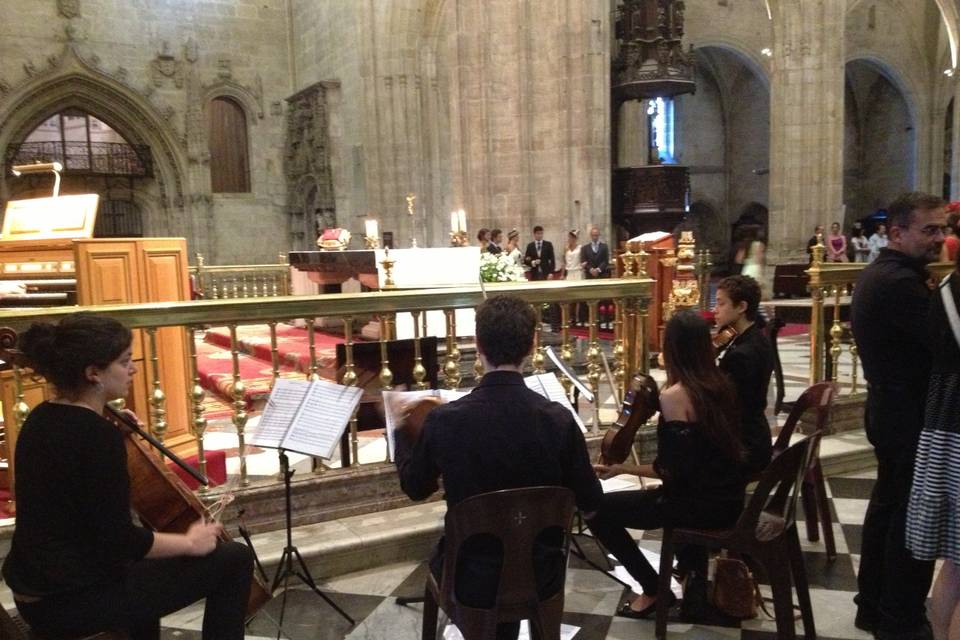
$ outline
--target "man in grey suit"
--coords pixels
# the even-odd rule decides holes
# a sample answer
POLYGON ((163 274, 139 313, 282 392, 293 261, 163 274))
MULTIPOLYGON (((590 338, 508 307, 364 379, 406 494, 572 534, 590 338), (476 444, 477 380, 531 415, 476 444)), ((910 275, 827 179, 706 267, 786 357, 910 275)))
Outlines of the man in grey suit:
POLYGON ((610 259, 609 249, 607 244, 600 241, 600 233, 598 227, 591 225, 590 232, 591 242, 583 245, 580 252, 580 261, 585 279, 592 279, 605 278, 610 276, 610 269, 609 265, 610 259))

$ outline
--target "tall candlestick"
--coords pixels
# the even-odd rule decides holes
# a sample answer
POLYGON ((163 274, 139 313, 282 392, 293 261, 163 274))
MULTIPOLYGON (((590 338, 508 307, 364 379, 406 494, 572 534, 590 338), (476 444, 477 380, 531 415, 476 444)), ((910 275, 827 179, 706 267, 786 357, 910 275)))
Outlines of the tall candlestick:
POLYGON ((450 215, 451 225, 451 232, 456 233, 460 231, 458 211, 451 211, 450 215))
POLYGON ((365 235, 369 238, 378 238, 379 236, 378 221, 375 219, 365 219, 365 235))

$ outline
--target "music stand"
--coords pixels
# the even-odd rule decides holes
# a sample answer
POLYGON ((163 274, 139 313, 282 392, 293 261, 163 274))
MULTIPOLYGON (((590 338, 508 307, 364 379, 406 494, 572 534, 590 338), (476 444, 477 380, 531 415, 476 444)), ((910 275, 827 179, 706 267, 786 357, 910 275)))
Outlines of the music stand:
POLYGON ((356 622, 328 596, 320 590, 312 576, 304 559, 292 540, 292 518, 291 479, 296 471, 290 468, 288 456, 284 449, 279 449, 279 456, 281 467, 281 473, 284 482, 285 506, 286 545, 282 553, 270 590, 271 595, 275 592, 278 586, 283 582, 283 594, 279 616, 278 627, 282 625, 286 606, 289 578, 294 577, 301 581, 326 602, 353 626, 356 622), (299 568, 294 568, 294 559, 297 563, 299 568))

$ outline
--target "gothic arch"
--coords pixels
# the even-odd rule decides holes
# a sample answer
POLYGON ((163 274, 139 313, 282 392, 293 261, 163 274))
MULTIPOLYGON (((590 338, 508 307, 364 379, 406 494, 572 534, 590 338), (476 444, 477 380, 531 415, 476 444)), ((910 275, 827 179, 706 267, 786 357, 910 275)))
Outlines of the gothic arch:
MULTIPOLYGON (((934 0, 940 12, 947 33, 951 63, 952 68, 956 69, 960 60, 958 60, 960 41, 960 11, 955 0, 934 0)), ((850 13, 865 0, 850 0, 846 10, 847 15, 850 13)))
MULTIPOLYGON (((182 141, 171 122, 175 112, 169 108, 159 111, 150 101, 116 78, 103 72, 80 57, 73 45, 68 44, 62 54, 51 60, 46 72, 36 73, 11 90, 0 104, 0 150, 22 140, 44 119, 55 113, 71 107, 80 109, 106 121, 130 143, 148 145, 151 150, 155 180, 159 188, 161 209, 171 218, 172 208, 182 212, 184 205, 184 182, 186 162, 182 141)), ((169 220, 168 233, 187 233, 177 223, 183 220, 169 220)), ((8 198, 6 179, 0 181, 0 198, 8 198)))
POLYGON ((695 51, 699 49, 712 48, 722 49, 733 54, 737 58, 760 79, 769 93, 770 87, 770 77, 767 64, 748 47, 744 43, 725 37, 715 37, 698 41, 695 51))
POLYGON ((203 103, 205 112, 211 101, 217 97, 230 97, 243 107, 247 117, 248 126, 253 126, 264 117, 264 111, 262 105, 262 98, 252 90, 240 84, 229 79, 222 79, 204 88, 203 103))

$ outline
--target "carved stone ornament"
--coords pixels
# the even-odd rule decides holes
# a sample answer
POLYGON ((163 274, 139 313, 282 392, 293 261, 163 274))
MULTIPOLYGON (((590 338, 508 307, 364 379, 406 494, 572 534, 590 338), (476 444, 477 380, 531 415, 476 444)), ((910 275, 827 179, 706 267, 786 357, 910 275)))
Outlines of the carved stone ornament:
POLYGON ((178 89, 183 87, 183 80, 182 63, 175 58, 170 52, 169 43, 165 41, 161 51, 151 63, 151 74, 154 87, 162 87, 166 79, 172 80, 178 89))
POLYGON ((199 56, 199 50, 196 41, 192 37, 189 38, 184 46, 184 57, 186 61, 192 64, 198 60, 199 56))
MULTIPOLYGON (((328 214, 322 224, 326 227, 337 227, 333 191, 328 132, 328 116, 326 100, 326 89, 323 83, 316 83, 287 99, 287 127, 284 160, 284 171, 287 184, 287 210, 292 217, 301 216, 308 221, 316 214, 328 214)), ((295 236, 299 231, 293 227, 290 232, 295 236)))
POLYGON ((81 12, 81 7, 80 0, 58 0, 57 5, 58 11, 61 16, 68 19, 72 19, 80 16, 81 12))

